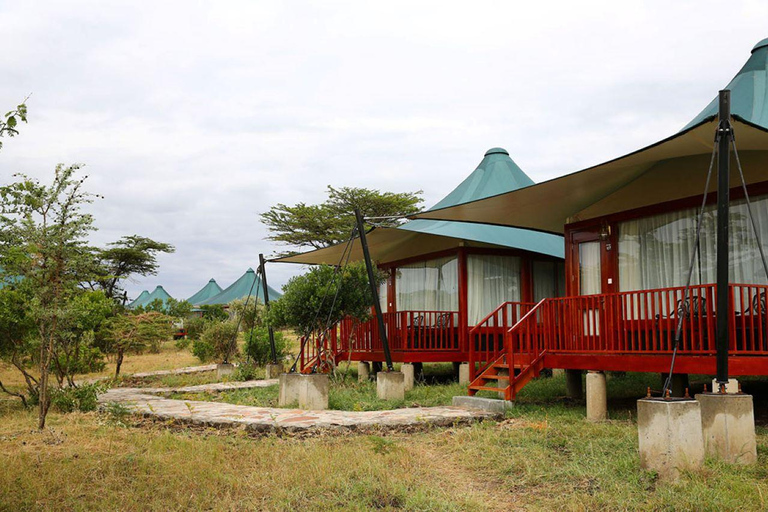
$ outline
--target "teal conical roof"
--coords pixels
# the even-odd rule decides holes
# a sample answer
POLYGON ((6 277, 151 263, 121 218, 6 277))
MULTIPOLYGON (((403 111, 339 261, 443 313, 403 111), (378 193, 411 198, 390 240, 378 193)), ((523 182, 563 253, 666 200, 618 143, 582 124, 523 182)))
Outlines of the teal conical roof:
POLYGON ((146 305, 148 302, 147 300, 150 294, 147 290, 143 290, 137 298, 127 305, 127 308, 132 309, 146 305))
POLYGON ((168 299, 172 299, 171 295, 167 293, 161 285, 158 285, 149 295, 146 299, 146 302, 141 305, 145 306, 151 303, 156 300, 161 300, 164 307, 168 300, 168 299))
POLYGON ((212 277, 205 286, 193 295, 186 300, 193 305, 196 305, 213 297, 218 294, 222 292, 222 289, 212 277))
MULTIPOLYGON (((746 121, 768 129, 768 39, 763 39, 752 50, 752 54, 743 67, 724 89, 729 89, 731 93, 731 111, 733 115, 746 121)), ((716 97, 705 109, 680 131, 686 130, 718 115, 718 98, 716 97)))
MULTIPOLYGON (((218 294, 198 304, 199 306, 206 305, 216 305, 214 304, 224 305, 238 299, 246 299, 250 293, 252 297, 256 296, 264 303, 264 295, 260 279, 251 267, 240 278, 218 294)), ((283 295, 269 286, 269 294, 270 300, 275 300, 283 295)))
MULTIPOLYGON (((509 227, 465 222, 418 219, 402 224, 398 229, 437 235, 509 247, 557 257, 564 258, 564 241, 562 236, 509 227)), ((508 152, 502 148, 492 148, 486 152, 483 159, 473 173, 468 176, 460 185, 429 210, 453 206, 530 186, 535 184, 510 157, 508 152)))

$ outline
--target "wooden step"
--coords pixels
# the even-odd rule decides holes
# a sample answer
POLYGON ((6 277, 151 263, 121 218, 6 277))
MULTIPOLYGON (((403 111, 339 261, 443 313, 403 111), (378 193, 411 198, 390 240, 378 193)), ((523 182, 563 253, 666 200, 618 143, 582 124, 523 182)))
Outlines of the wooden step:
POLYGON ((487 380, 510 380, 510 376, 508 375, 489 374, 485 374, 480 377, 487 380))
POLYGON ((506 388, 502 388, 486 386, 471 386, 471 389, 475 391, 490 391, 503 392, 507 389, 506 388))

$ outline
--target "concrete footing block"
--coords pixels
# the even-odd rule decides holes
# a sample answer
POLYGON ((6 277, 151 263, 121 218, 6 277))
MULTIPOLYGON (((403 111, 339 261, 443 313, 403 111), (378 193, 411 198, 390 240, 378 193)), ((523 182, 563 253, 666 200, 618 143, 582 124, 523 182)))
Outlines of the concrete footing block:
MULTIPOLYGON (((496 381, 499 388, 506 388, 509 384, 510 380, 499 380, 496 381)), ((500 376, 509 376, 510 374, 509 370, 505 369, 498 369, 496 373, 500 376)), ((498 394, 499 399, 504 400, 506 399, 506 395, 504 391, 499 391, 498 394)))
POLYGON ((266 366, 266 374, 265 379, 274 379, 278 378, 280 374, 284 372, 284 368, 283 364, 279 363, 268 363, 266 366))
MULTIPOLYGON (((726 390, 725 390, 727 394, 735 394, 739 393, 739 387, 738 380, 734 378, 730 378, 726 386, 726 390)), ((712 389, 711 387, 713 393, 719 393, 719 384, 717 383, 717 379, 713 379, 712 382, 712 389)))
POLYGON ((228 363, 218 363, 217 366, 217 378, 221 378, 224 377, 229 376, 235 373, 235 368, 234 364, 228 363))
POLYGON ((757 462, 755 426, 753 400, 751 395, 741 394, 730 394, 706 393, 696 395, 696 400, 700 403, 703 439, 706 455, 716 457, 729 463, 744 464, 753 464, 757 462))
POLYGON ((473 396, 454 396, 452 399, 452 406, 470 409, 480 410, 496 414, 503 414, 514 406, 514 402, 505 400, 492 399, 473 396))
POLYGON ((638 409, 638 426, 640 465, 645 469, 657 471, 661 479, 676 480, 679 476, 681 470, 695 470, 702 467, 705 455, 701 424, 701 410, 699 402, 695 400, 674 400, 642 399, 637 401, 638 409))
POLYGON ((401 372, 383 372, 377 372, 377 395, 380 400, 404 400, 405 382, 404 383, 405 375, 401 372))
POLYGON ((301 385, 301 373, 283 373, 278 376, 279 390, 279 397, 278 402, 279 406, 284 407, 294 404, 298 405, 301 385))
POLYGON ((607 398, 606 377, 604 372, 589 372, 586 377, 586 389, 587 393, 586 408, 586 416, 588 421, 596 422, 605 421, 607 418, 607 398))
POLYGON ((468 385, 470 382, 469 378, 470 374, 469 369, 469 363, 462 363, 459 368, 459 384, 464 385, 468 385))
POLYGON ((358 362, 357 368, 358 372, 358 382, 367 382, 370 377, 370 366, 368 362, 364 362, 360 361, 362 362, 358 362))
POLYGON ((566 394, 568 398, 579 400, 584 398, 582 379, 582 370, 565 369, 566 385, 566 394))
POLYGON ((328 374, 311 374, 307 375, 301 375, 301 381, 299 389, 299 408, 307 410, 326 410, 328 407, 330 380, 328 374))
POLYGON ((409 391, 413 389, 415 380, 415 369, 413 364, 407 363, 403 363, 401 366, 401 371, 404 376, 404 391, 409 391))

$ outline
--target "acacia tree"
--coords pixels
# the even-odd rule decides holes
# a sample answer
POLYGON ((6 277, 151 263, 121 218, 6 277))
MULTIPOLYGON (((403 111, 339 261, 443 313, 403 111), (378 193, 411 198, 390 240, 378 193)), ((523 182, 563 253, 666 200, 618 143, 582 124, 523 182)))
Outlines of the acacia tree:
POLYGON ((268 239, 296 247, 319 249, 346 241, 349 237, 355 224, 354 210, 359 209, 364 217, 395 217, 376 220, 377 225, 387 227, 396 226, 402 222, 401 217, 417 213, 420 209, 419 205, 423 200, 421 196, 422 191, 400 193, 382 192, 370 189, 345 187, 338 189, 328 186, 328 199, 319 205, 309 205, 301 203, 291 206, 280 203, 261 215, 261 219, 271 233, 268 239))
POLYGON ((155 345, 171 336, 171 321, 169 317, 157 312, 152 311, 136 314, 124 314, 113 317, 107 323, 104 334, 107 341, 107 350, 114 355, 116 364, 115 377, 119 376, 124 357, 128 353, 141 353, 148 347, 155 345))
MULTIPOLYGON (((7 112, 3 118, 0 118, 0 137, 15 137, 19 132, 17 128, 19 121, 27 123, 27 109, 26 102, 27 98, 13 110, 7 112)), ((2 141, 0 141, 0 149, 2 149, 2 141)))
POLYGON ((38 416, 38 428, 44 428, 50 401, 48 393, 49 371, 54 353, 54 345, 61 335, 63 318, 67 316, 70 299, 79 292, 79 284, 89 279, 92 266, 92 250, 86 245, 87 235, 94 230, 92 216, 81 211, 83 206, 92 202, 94 196, 82 190, 86 177, 78 179, 74 176, 80 165, 69 166, 57 165, 52 185, 47 186, 30 177, 19 175, 20 181, 0 188, 0 263, 4 274, 23 281, 29 292, 29 313, 35 324, 39 343, 38 416))
POLYGON ((28 398, 37 397, 38 381, 28 370, 33 362, 29 357, 34 354, 34 340, 35 324, 29 312, 29 297, 23 290, 19 290, 16 286, 2 286, 0 290, 0 359, 8 362, 20 371, 24 378, 27 386, 28 394, 12 391, 5 387, 2 381, 0 381, 0 390, 8 394, 19 398, 24 406, 27 406, 28 398))

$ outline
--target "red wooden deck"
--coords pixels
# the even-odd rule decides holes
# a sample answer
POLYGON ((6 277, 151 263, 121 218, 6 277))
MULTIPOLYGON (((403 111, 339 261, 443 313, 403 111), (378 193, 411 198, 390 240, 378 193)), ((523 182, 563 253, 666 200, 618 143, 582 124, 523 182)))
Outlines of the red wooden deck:
MULTIPOLYGON (((623 371, 668 372, 678 322, 683 322, 675 369, 677 373, 715 374, 715 284, 691 287, 687 301, 683 287, 571 297, 546 299, 537 304, 505 302, 475 327, 459 325, 459 312, 411 311, 384 313, 393 361, 401 362, 470 362, 470 393, 484 388, 504 391, 509 399, 543 368, 623 371)), ((730 330, 730 374, 735 375, 768 375, 768 316, 766 312, 767 285, 732 284, 730 288, 729 322, 730 330)), ((323 335, 306 341, 300 357, 301 370, 307 373, 318 368, 318 362, 337 363, 344 360, 361 361, 384 361, 383 350, 375 318, 361 324, 346 319, 323 335)))

